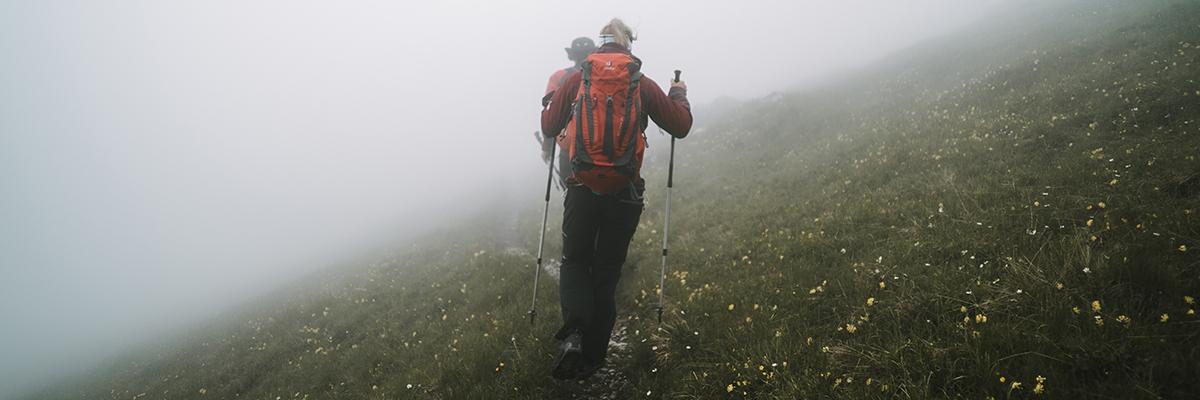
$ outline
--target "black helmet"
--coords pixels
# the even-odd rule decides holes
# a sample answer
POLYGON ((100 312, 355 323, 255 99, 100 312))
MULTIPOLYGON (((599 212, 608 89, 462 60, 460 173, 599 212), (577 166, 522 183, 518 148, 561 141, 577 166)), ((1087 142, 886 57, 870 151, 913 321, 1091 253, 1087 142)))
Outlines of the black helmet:
POLYGON ((588 55, 595 51, 596 47, 592 39, 585 37, 580 37, 573 40, 570 47, 565 48, 569 59, 573 61, 579 61, 583 59, 588 55))

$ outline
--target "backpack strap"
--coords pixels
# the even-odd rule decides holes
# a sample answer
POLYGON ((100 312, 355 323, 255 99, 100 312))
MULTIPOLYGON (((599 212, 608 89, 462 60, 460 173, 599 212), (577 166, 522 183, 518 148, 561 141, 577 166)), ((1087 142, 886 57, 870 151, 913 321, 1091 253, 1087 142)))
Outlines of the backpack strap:
POLYGON ((631 122, 631 116, 635 118, 640 117, 640 102, 634 103, 634 96, 640 89, 640 80, 642 76, 640 69, 641 65, 640 60, 634 58, 632 62, 628 65, 630 72, 630 84, 626 96, 626 114, 622 123, 620 134, 623 138, 628 131, 628 139, 625 147, 626 151, 622 155, 614 164, 620 166, 628 165, 631 161, 635 152, 632 148, 636 145, 637 135, 636 129, 638 124, 634 121, 631 122))
POLYGON ((590 97, 592 62, 589 60, 581 64, 581 71, 582 87, 578 94, 578 98, 575 105, 575 113, 576 137, 574 141, 573 162, 579 164, 589 165, 593 163, 591 158, 587 151, 587 136, 594 134, 593 130, 592 109, 590 97), (584 128, 586 123, 589 135, 585 135, 584 128), (587 113, 585 118, 584 109, 587 113))

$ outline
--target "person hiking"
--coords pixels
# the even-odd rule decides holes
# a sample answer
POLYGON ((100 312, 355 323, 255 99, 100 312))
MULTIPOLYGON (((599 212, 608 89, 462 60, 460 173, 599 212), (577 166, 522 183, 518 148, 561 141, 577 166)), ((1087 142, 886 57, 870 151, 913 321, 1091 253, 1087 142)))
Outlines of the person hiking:
POLYGON ((561 132, 570 164, 564 201, 562 263, 560 274, 560 300, 563 322, 555 337, 561 344, 552 375, 558 379, 584 379, 591 376, 604 365, 616 317, 615 291, 630 242, 636 230, 643 208, 644 181, 640 175, 648 119, 676 138, 684 138, 691 130, 692 116, 684 82, 673 82, 667 95, 656 82, 640 73, 642 62, 629 51, 635 38, 631 29, 619 19, 613 19, 600 32, 600 48, 585 59, 578 71, 571 72, 547 101, 541 116, 542 132, 549 138, 561 132))
POLYGON ((545 90, 542 102, 543 108, 547 105, 553 93, 561 87, 569 75, 579 70, 586 57, 596 50, 593 40, 587 37, 578 37, 572 41, 571 46, 564 49, 567 54, 568 60, 574 63, 572 66, 555 71, 550 77, 545 90))
MULTIPOLYGON (((572 41, 570 47, 564 48, 567 54, 567 58, 574 63, 572 66, 555 71, 549 78, 542 100, 542 106, 546 107, 554 93, 561 87, 569 75, 579 70, 586 57, 596 50, 593 40, 587 37, 578 37, 572 41)), ((558 157, 557 174, 559 178, 556 182, 560 189, 565 189, 565 173, 569 168, 567 155, 565 151, 560 151, 558 157)), ((543 135, 539 135, 539 140, 542 147, 543 161, 550 163, 550 148, 555 144, 556 140, 548 139, 543 135)))

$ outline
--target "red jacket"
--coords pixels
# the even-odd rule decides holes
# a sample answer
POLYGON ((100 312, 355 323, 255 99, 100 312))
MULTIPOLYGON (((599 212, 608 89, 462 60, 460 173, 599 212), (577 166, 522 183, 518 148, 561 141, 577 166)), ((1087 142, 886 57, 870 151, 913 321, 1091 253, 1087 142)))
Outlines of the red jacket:
POLYGON ((574 66, 555 71, 549 79, 544 95, 549 95, 559 89, 569 74, 579 70, 579 66, 574 66))
MULTIPOLYGON (((665 131, 677 138, 685 138, 689 132, 693 121, 685 89, 674 87, 670 89, 669 95, 664 93, 657 83, 643 74, 640 85, 642 109, 647 111, 640 119, 639 131, 643 131, 648 124, 647 116, 665 131)), ((581 72, 577 69, 569 75, 558 90, 549 95, 549 104, 542 112, 541 118, 542 132, 548 137, 557 136, 567 125, 571 117, 571 104, 577 98, 581 79, 581 72)), ((628 50, 616 44, 611 43, 601 46, 596 53, 610 53, 617 52, 631 54, 628 50)))

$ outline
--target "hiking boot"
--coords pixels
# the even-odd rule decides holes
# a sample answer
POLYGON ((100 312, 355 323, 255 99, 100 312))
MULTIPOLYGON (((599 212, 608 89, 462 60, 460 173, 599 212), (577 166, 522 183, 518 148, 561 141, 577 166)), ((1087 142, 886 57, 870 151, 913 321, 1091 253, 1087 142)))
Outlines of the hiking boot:
POLYGON ((555 363, 552 375, 555 379, 563 380, 567 380, 575 378, 582 360, 581 335, 577 332, 571 334, 560 343, 560 353, 555 363))
POLYGON ((603 361, 594 364, 589 362, 581 362, 579 367, 576 373, 575 379, 580 380, 585 380, 593 376, 605 366, 605 363, 603 361))

